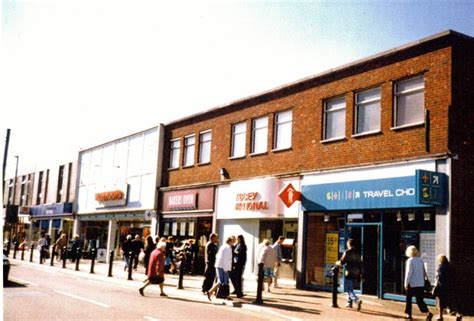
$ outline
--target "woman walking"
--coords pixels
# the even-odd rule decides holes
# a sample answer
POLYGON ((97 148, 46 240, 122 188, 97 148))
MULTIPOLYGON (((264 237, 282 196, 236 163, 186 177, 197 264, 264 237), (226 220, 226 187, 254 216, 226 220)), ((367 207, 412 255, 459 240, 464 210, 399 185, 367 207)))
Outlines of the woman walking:
POLYGON ((408 246, 405 253, 408 258, 409 258, 406 263, 406 269, 404 286, 407 292, 406 295, 405 319, 412 319, 412 297, 415 296, 417 304, 421 312, 426 314, 426 320, 429 321, 432 319, 433 315, 428 309, 424 301, 424 288, 426 276, 426 272, 423 261, 420 257, 419 252, 415 246, 408 246))
POLYGON ((242 277, 246 262, 247 258, 247 247, 243 235, 238 235, 236 244, 233 250, 233 258, 232 271, 230 272, 230 276, 232 283, 234 287, 234 293, 239 298, 243 298, 242 283, 242 277))
POLYGON ((217 297, 220 298, 229 299, 229 277, 228 273, 232 267, 232 247, 235 242, 235 236, 231 236, 227 238, 226 243, 220 247, 218 252, 216 256, 216 263, 215 265, 217 276, 218 281, 207 293, 208 298, 211 302, 211 295, 218 291, 217 297))
POLYGON ((146 244, 144 252, 145 253, 144 260, 145 270, 145 274, 148 274, 148 268, 150 256, 153 251, 156 247, 156 246, 151 235, 149 235, 146 239, 146 244))
POLYGON ((165 254, 166 246, 166 242, 159 242, 156 248, 152 253, 150 257, 150 260, 147 274, 148 278, 144 280, 145 285, 139 289, 139 293, 144 297, 144 289, 151 284, 158 284, 160 288, 160 296, 167 296, 163 290, 164 276, 164 264, 166 253, 165 254))

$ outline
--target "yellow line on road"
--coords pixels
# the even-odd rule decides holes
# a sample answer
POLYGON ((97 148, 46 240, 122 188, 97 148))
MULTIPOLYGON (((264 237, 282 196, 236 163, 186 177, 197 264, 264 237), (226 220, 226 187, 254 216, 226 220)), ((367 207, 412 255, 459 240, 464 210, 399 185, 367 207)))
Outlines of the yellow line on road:
POLYGON ((57 290, 54 290, 54 292, 67 296, 77 299, 94 304, 103 307, 108 308, 111 306, 99 302, 87 299, 76 295, 61 291, 57 290))

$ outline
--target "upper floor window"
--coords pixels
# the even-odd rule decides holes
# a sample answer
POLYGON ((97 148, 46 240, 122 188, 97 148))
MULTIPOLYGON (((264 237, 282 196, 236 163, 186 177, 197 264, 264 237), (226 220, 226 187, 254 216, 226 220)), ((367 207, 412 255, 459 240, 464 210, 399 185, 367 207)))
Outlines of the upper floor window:
POLYGON ((419 76, 417 77, 397 82, 395 85, 394 117, 395 121, 394 127, 398 127, 417 124, 424 121, 424 76, 419 76))
POLYGON ((180 156, 180 148, 181 142, 179 138, 177 139, 171 140, 170 163, 169 166, 171 168, 179 168, 180 156))
POLYGON ((355 134, 360 134, 369 132, 380 131, 381 115, 381 92, 380 88, 374 88, 364 91, 360 92, 356 94, 356 107, 355 109, 356 115, 355 134))
POLYGON ((268 117, 262 117, 252 120, 252 143, 251 154, 265 153, 267 151, 268 133, 268 117))
POLYGON ((323 140, 327 140, 341 138, 345 137, 345 131, 346 109, 346 104, 345 97, 340 97, 328 100, 324 103, 324 127, 323 140))
POLYGON ((292 110, 289 110, 277 113, 276 113, 275 117, 274 138, 274 149, 277 150, 283 149, 290 148, 292 144, 292 110))
POLYGON ((245 156, 246 152, 246 132, 247 126, 246 122, 243 122, 232 125, 232 138, 231 157, 240 157, 245 156))
POLYGON ((198 160, 200 164, 210 163, 211 147, 212 136, 212 132, 211 131, 207 131, 205 132, 201 132, 199 136, 199 160, 198 160))
POLYGON ((195 135, 191 135, 184 138, 184 159, 183 166, 190 166, 194 165, 195 149, 195 135))

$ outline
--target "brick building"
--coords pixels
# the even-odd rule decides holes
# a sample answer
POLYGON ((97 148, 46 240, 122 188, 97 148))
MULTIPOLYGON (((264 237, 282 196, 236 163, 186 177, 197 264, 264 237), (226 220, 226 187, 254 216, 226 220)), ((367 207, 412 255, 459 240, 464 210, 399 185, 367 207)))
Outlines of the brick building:
POLYGON ((202 247, 210 230, 219 232, 221 240, 231 234, 244 234, 249 247, 247 273, 255 269, 255 251, 262 238, 274 239, 281 234, 292 240, 286 244, 285 276, 296 279, 299 288, 330 288, 328 269, 342 252, 346 237, 355 238, 364 259, 367 279, 358 286, 361 292, 384 298, 403 299, 404 248, 411 243, 417 245, 424 255, 430 277, 434 277, 437 254, 446 253, 460 273, 456 274, 464 286, 464 293, 474 299, 474 274, 462 267, 474 264, 467 245, 474 241, 474 232, 470 218, 474 206, 466 197, 472 189, 469 183, 474 177, 473 146, 474 42, 473 38, 453 31, 447 31, 296 82, 170 123, 165 126, 164 166, 160 208, 160 230, 163 234, 196 239, 202 247), (277 195, 291 184, 295 191, 301 191, 301 201, 286 207, 277 195))

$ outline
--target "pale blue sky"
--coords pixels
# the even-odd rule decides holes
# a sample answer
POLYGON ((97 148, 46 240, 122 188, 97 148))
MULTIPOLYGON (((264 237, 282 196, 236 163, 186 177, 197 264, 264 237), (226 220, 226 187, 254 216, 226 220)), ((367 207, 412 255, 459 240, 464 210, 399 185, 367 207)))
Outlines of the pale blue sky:
POLYGON ((12 128, 8 174, 14 166, 14 155, 20 155, 20 173, 75 159, 79 148, 85 148, 131 133, 211 108, 291 82, 448 29, 474 36, 474 1, 218 1, 210 2, 194 1, 178 2, 147 0, 140 1, 82 0, 45 0, 11 1, 3 0, 2 61, 3 88, 1 98, 0 136, 4 137, 6 127, 12 128))

